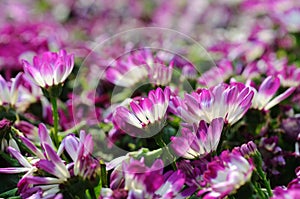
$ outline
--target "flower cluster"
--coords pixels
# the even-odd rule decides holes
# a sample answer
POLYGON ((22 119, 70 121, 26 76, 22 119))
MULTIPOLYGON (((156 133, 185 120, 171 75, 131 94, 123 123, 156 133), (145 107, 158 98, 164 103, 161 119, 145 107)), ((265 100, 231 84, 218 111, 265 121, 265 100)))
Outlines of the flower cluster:
POLYGON ((227 0, 193 1, 171 0, 167 1, 101 0, 94 1, 74 0, 57 1, 11 0, 0 2, 0 81, 0 198, 28 198, 153 199, 178 199, 185 198, 224 199, 252 198, 263 199, 300 198, 300 53, 300 0, 227 0))

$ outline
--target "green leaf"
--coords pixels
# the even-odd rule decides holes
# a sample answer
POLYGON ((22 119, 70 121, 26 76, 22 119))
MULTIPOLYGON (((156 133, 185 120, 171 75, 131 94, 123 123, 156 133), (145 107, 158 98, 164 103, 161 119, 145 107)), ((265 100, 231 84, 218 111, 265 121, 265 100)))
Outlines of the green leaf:
POLYGON ((0 194, 0 197, 3 198, 9 198, 13 196, 17 196, 16 195, 18 188, 14 188, 12 189, 0 194))

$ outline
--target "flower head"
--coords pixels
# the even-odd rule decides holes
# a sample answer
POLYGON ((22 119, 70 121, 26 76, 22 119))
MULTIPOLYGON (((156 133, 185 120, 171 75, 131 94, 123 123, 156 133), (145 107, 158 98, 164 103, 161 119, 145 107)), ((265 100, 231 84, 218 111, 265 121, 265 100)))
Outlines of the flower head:
POLYGON ((268 110, 282 101, 288 97, 294 92, 295 88, 296 87, 292 87, 288 89, 283 93, 274 98, 273 97, 279 88, 280 86, 280 79, 277 77, 272 76, 268 76, 262 83, 259 88, 258 91, 254 88, 252 88, 254 95, 252 103, 252 107, 256 109, 263 110, 268 110))
POLYGON ((147 50, 142 50, 140 51, 136 51, 130 54, 127 58, 128 59, 118 60, 110 67, 106 71, 106 79, 116 85, 126 87, 131 87, 135 85, 140 82, 144 82, 148 77, 148 82, 158 86, 164 86, 168 84, 171 80, 173 68, 173 63, 169 64, 171 65, 167 67, 159 57, 154 57, 151 51, 147 50))
POLYGON ((175 152, 179 155, 185 158, 189 159, 193 159, 197 157, 202 157, 217 149, 218 144, 220 140, 221 135, 223 126, 223 118, 213 119, 209 127, 203 120, 199 122, 199 127, 194 126, 193 130, 187 128, 183 128, 181 132, 182 135, 178 137, 173 137, 171 145, 175 152))
POLYGON ((199 89, 198 91, 191 94, 186 94, 183 100, 178 97, 173 97, 171 100, 171 108, 175 114, 179 115, 184 121, 190 124, 198 124, 202 120, 208 123, 211 123, 213 119, 217 118, 222 117, 226 123, 232 124, 238 121, 247 111, 250 107, 252 98, 254 93, 250 88, 241 83, 233 83, 229 85, 223 83, 209 89, 199 89))
POLYGON ((53 52, 47 52, 43 53, 40 57, 36 56, 33 59, 33 63, 32 65, 24 59, 23 61, 23 65, 25 73, 29 79, 30 79, 37 85, 43 88, 46 88, 61 84, 65 81, 70 74, 74 66, 74 54, 67 54, 66 50, 61 50, 57 53, 53 52))
POLYGON ((101 198, 107 199, 111 199, 115 198, 114 196, 122 194, 125 198, 150 199, 169 198, 167 199, 178 198, 182 198, 180 192, 183 187, 185 181, 185 177, 183 173, 179 170, 174 172, 170 171, 164 174, 163 173, 163 162, 159 159, 155 161, 151 167, 146 166, 143 160, 138 160, 130 159, 129 162, 123 162, 122 167, 122 171, 113 171, 114 175, 111 176, 111 182, 122 181, 125 183, 115 189, 101 189, 101 198), (121 172, 121 175, 116 175, 116 174, 121 172))
POLYGON ((203 199, 214 198, 223 198, 233 193, 237 190, 248 181, 250 180, 254 166, 251 159, 247 160, 239 153, 234 152, 230 153, 229 151, 223 151, 222 154, 213 161, 208 164, 207 169, 204 174, 204 178, 208 185, 208 187, 203 189, 199 191, 198 195, 204 195, 203 199))
POLYGON ((22 73, 19 73, 15 78, 11 79, 11 82, 7 82, 0 74, 0 105, 7 104, 9 104, 13 106, 17 103, 19 95, 19 91, 18 91, 20 84, 21 86, 22 73))
POLYGON ((113 116, 113 121, 115 125, 127 133, 133 133, 134 135, 145 136, 153 135, 155 133, 159 132, 164 125, 165 117, 169 102, 170 94, 170 90, 167 86, 164 90, 158 88, 149 92, 148 97, 142 98, 139 100, 132 100, 130 103, 130 109, 123 106, 118 107, 115 112, 113 116), (143 135, 144 131, 148 133, 147 135, 143 135))

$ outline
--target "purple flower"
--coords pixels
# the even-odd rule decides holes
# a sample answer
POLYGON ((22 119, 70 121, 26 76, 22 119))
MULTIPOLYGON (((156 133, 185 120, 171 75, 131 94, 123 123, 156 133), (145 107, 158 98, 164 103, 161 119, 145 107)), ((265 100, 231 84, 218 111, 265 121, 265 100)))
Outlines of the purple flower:
POLYGON ((58 85, 64 82, 70 74, 74 66, 74 54, 68 55, 65 50, 61 50, 57 53, 51 52, 47 52, 43 53, 40 57, 36 56, 33 59, 33 65, 24 60, 23 61, 24 70, 27 77, 33 81, 37 85, 43 88, 47 88, 56 85, 58 85))
POLYGON ((130 103, 130 109, 123 106, 117 108, 113 115, 113 122, 117 127, 121 129, 127 133, 137 136, 144 136, 148 137, 153 135, 161 130, 164 125, 165 117, 169 102, 170 94, 170 90, 167 86, 164 90, 158 88, 149 92, 148 97, 142 98, 139 100, 132 100, 130 103))
POLYGON ((256 153, 257 152, 258 152, 256 144, 252 141, 247 142, 249 143, 245 143, 238 147, 236 147, 232 150, 240 153, 245 157, 248 157, 256 153))
POLYGON ((237 190, 247 182, 250 180, 254 166, 251 159, 247 160, 239 153, 234 152, 230 153, 229 151, 223 151, 221 155, 215 158, 215 160, 209 163, 207 167, 207 171, 204 172, 204 179, 207 183, 208 187, 204 188, 198 192, 198 195, 204 195, 203 197, 204 199, 213 198, 224 198, 237 190))
POLYGON ((84 179, 90 179, 94 177, 95 177, 97 169, 99 169, 99 164, 98 160, 94 159, 92 155, 93 150, 94 146, 91 134, 87 134, 83 131, 80 131, 80 137, 79 139, 77 138, 73 135, 69 135, 65 137, 58 151, 61 152, 62 149, 66 150, 73 162, 74 163, 70 164, 69 168, 73 167, 73 175, 76 176, 80 176, 84 179))
POLYGON ((198 80, 199 84, 204 86, 209 87, 215 86, 223 82, 229 78, 233 73, 233 67, 231 63, 227 60, 221 60, 217 67, 214 67, 203 73, 199 79, 198 77, 198 80))
POLYGON ((208 156, 197 160, 183 160, 179 162, 177 162, 177 166, 178 170, 180 170, 185 174, 186 178, 186 185, 188 185, 189 189, 189 190, 192 194, 198 189, 205 186, 207 184, 206 183, 203 178, 203 175, 207 168, 207 164, 210 162, 211 158, 212 157, 208 156))
MULTIPOLYGON (((146 166, 143 160, 139 161, 138 160, 130 159, 129 162, 123 162, 122 167, 122 171, 113 172, 113 174, 111 177, 111 181, 117 181, 124 182, 124 184, 120 184, 116 189, 108 189, 103 188, 101 191, 101 198, 106 199, 111 199, 118 195, 122 194, 125 198, 135 198, 139 199, 150 198, 156 199, 161 198, 183 198, 180 193, 185 181, 185 175, 180 171, 170 171, 164 174, 163 173, 163 162, 159 159, 155 161, 151 167, 146 166), (123 192, 127 192, 126 194, 123 192)), ((120 169, 118 166, 116 169, 120 169)))
POLYGON ((208 127, 204 120, 200 121, 198 128, 194 126, 192 130, 188 128, 182 128, 181 132, 181 136, 172 138, 171 146, 176 153, 181 156, 188 159, 193 159, 197 157, 202 157, 216 150, 219 143, 223 127, 223 121, 222 117, 217 119, 213 119, 211 123, 208 127))
POLYGON ((213 119, 221 117, 224 119, 225 123, 233 124, 239 120, 247 111, 251 105, 251 101, 254 94, 250 88, 241 83, 233 83, 229 85, 223 83, 209 89, 199 89, 198 91, 191 94, 186 94, 183 100, 178 97, 171 98, 171 102, 170 106, 173 111, 178 115, 186 122, 190 124, 198 124, 199 121, 203 120, 208 123, 211 123, 213 119))
POLYGON ((273 192, 274 196, 270 199, 295 199, 299 198, 300 194, 300 184, 299 184, 297 185, 296 185, 292 187, 288 188, 284 187, 276 187, 273 192))
POLYGON ((268 110, 282 101, 288 97, 294 92, 295 88, 296 87, 292 87, 288 89, 283 93, 274 98, 273 97, 279 88, 280 86, 280 80, 278 77, 268 76, 262 83, 259 88, 258 91, 254 88, 252 87, 253 92, 255 93, 252 102, 252 107, 256 109, 263 110, 268 110))
POLYGON ((285 66, 282 70, 278 72, 278 76, 280 79, 281 84, 286 87, 295 87, 299 86, 300 82, 300 68, 298 68, 294 65, 290 66, 285 66))
POLYGON ((173 64, 171 62, 170 66, 166 66, 163 62, 158 56, 158 54, 155 58, 150 50, 143 50, 139 51, 135 51, 128 56, 127 59, 118 60, 109 67, 106 71, 106 79, 116 85, 124 87, 131 87, 135 85, 140 82, 145 82, 145 79, 151 83, 158 86, 164 86, 168 84, 171 80, 173 68, 173 64))
MULTIPOLYGON (((56 150, 44 124, 39 124, 39 135, 42 151, 38 148, 30 141, 24 137, 20 137, 24 145, 38 158, 33 158, 34 162, 25 164, 24 157, 19 157, 19 162, 26 167, 25 168, 21 168, 23 172, 31 172, 21 178, 18 184, 18 188, 21 196, 25 198, 35 194, 41 195, 43 197, 52 197, 57 196, 59 192, 62 192, 66 188, 61 184, 65 184, 69 181, 76 183, 79 180, 85 182, 87 179, 91 181, 95 180, 98 171, 100 167, 98 160, 94 159, 92 155, 93 147, 93 142, 92 137, 89 133, 88 135, 83 131, 80 132, 80 137, 79 139, 72 135, 66 136, 63 140, 57 151, 56 150), (60 156, 65 150, 72 161, 68 162, 62 160, 60 156), (42 173, 48 174, 46 176, 42 173)), ((17 172, 16 168, 2 168, 2 172, 10 173, 17 172)), ((85 186, 81 192, 85 192, 85 186)))
POLYGON ((0 105, 8 104, 12 106, 13 106, 17 103, 19 95, 19 87, 21 84, 22 77, 22 73, 19 73, 15 78, 11 79, 11 82, 7 82, 0 74, 0 105))

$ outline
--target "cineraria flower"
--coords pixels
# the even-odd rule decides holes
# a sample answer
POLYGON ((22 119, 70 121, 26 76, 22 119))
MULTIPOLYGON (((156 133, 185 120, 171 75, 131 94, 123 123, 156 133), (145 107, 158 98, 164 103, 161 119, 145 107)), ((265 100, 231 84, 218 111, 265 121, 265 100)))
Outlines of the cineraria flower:
POLYGON ((14 106, 17 102, 19 94, 18 90, 21 83, 22 75, 22 73, 19 73, 15 78, 11 79, 11 82, 7 82, 0 74, 0 105, 8 104, 12 106, 14 106))
POLYGON ((72 134, 65 137, 59 149, 59 153, 61 150, 65 149, 70 156, 74 163, 70 164, 69 169, 73 166, 73 175, 76 176, 81 176, 85 181, 85 179, 89 179, 91 180, 95 177, 96 173, 99 168, 99 161, 94 158, 93 158, 92 154, 94 146, 91 134, 86 134, 84 130, 80 131, 80 137, 79 139, 77 138, 73 135, 72 134))
POLYGON ((213 119, 221 117, 223 118, 225 123, 233 124, 239 120, 247 111, 250 107, 252 98, 254 93, 250 88, 241 83, 231 83, 230 85, 223 83, 209 89, 199 89, 198 91, 191 94, 185 94, 184 100, 177 97, 171 98, 171 111, 178 115, 186 122, 190 124, 198 124, 202 120, 208 123, 211 123, 213 119))
POLYGON ((215 198, 224 198, 229 195, 236 192, 243 185, 250 180, 254 167, 253 163, 251 159, 247 160, 240 153, 234 152, 230 153, 229 151, 223 151, 219 157, 215 157, 215 160, 209 163, 208 164, 207 169, 204 173, 204 179, 207 183, 208 186, 199 191, 197 195, 204 195, 202 199, 215 198))
MULTIPOLYGON (((185 180, 184 174, 180 171, 170 171, 163 175, 163 163, 161 159, 156 160, 150 168, 146 166, 143 160, 139 161, 130 158, 129 163, 123 161, 122 168, 123 166, 121 177, 124 181, 124 185, 119 186, 118 189, 113 190, 108 188, 102 188, 100 198, 105 199, 112 199, 119 195, 123 194, 123 198, 151 199, 168 198, 168 199, 177 198, 183 198, 179 192, 180 192, 183 187, 185 180)), ((115 177, 119 178, 120 176, 116 175, 112 175, 111 181, 116 181, 115 177)))
POLYGON ((229 78, 232 75, 233 71, 233 67, 229 60, 223 60, 219 62, 218 66, 212 68, 205 72, 198 78, 198 82, 199 84, 204 86, 209 87, 215 86, 223 82, 229 78))
POLYGON ((165 66, 162 60, 157 57, 153 57, 152 52, 148 50, 142 50, 140 51, 136 51, 132 53, 128 56, 127 60, 118 60, 110 67, 106 71, 106 79, 111 82, 119 86, 126 87, 131 87, 135 85, 140 82, 144 82, 148 77, 148 81, 153 84, 159 86, 164 86, 168 84, 171 80, 173 68, 173 64, 171 62, 170 66, 165 66))
POLYGON ((179 155, 185 158, 189 159, 193 159, 197 157, 202 157, 216 150, 219 143, 223 127, 223 121, 222 117, 217 119, 213 119, 211 123, 208 127, 204 120, 200 121, 199 127, 194 125, 192 130, 188 128, 182 128, 181 132, 181 136, 177 137, 172 137, 171 140, 172 140, 171 145, 174 151, 179 155))
POLYGON ((26 158, 13 148, 8 147, 8 151, 18 160, 23 167, 0 168, 0 173, 16 173, 27 172, 21 179, 18 184, 18 189, 21 197, 26 198, 33 195, 37 195, 43 198, 52 197, 56 196, 60 193, 68 192, 68 182, 73 181, 69 184, 72 186, 72 183, 82 183, 82 190, 76 190, 76 192, 71 194, 77 195, 80 192, 85 192, 88 186, 85 180, 89 180, 89 183, 97 179, 97 174, 99 167, 98 161, 91 155, 93 148, 93 143, 91 135, 87 135, 81 130, 79 139, 72 135, 67 135, 62 142, 57 151, 49 135, 49 132, 44 124, 40 124, 38 133, 41 145, 41 149, 40 149, 26 137, 20 136, 20 138, 24 145, 30 150, 34 157, 26 158), (59 157, 65 149, 67 153, 72 160, 70 163, 64 161, 59 157))
POLYGON ((170 95, 170 90, 167 86, 164 90, 158 88, 149 92, 148 97, 142 98, 139 100, 134 100, 130 102, 130 109, 125 107, 121 106, 117 108, 113 115, 113 123, 119 128, 129 134, 148 137, 153 135, 161 130, 164 124, 166 112, 168 107, 170 95), (147 132, 147 135, 142 133, 147 132))
POLYGON ((257 152, 257 148, 256 144, 252 141, 247 142, 249 143, 245 143, 238 147, 236 147, 232 150, 240 153, 242 154, 240 155, 244 155, 242 156, 246 157, 250 156, 256 153, 257 152))
POLYGON ((289 188, 283 187, 276 187, 273 192, 274 196, 270 198, 273 199, 295 199, 299 198, 300 188, 300 184, 293 186, 289 188))
POLYGON ((252 102, 252 107, 256 109, 263 110, 268 110, 282 101, 288 97, 294 92, 295 88, 296 87, 292 87, 288 89, 283 93, 274 98, 273 97, 279 88, 280 86, 280 80, 278 77, 268 76, 262 83, 259 88, 258 91, 254 88, 252 87, 253 93, 254 91, 254 96, 252 102))
POLYGON ((47 88, 61 84, 65 81, 70 74, 74 66, 74 54, 68 54, 65 50, 61 50, 57 53, 53 52, 47 52, 43 53, 40 57, 36 56, 33 59, 33 63, 32 65, 24 59, 23 61, 24 71, 28 78, 32 80, 35 84, 43 88, 47 88))
POLYGON ((280 83, 281 81, 282 86, 287 87, 295 87, 299 86, 300 82, 300 68, 298 68, 294 65, 290 66, 283 67, 285 68, 279 72, 278 71, 278 76, 280 79, 280 83))
POLYGON ((25 198, 40 190, 44 191, 43 192, 43 197, 47 197, 54 196, 60 192, 60 185, 68 181, 71 176, 69 171, 67 167, 62 160, 48 143, 44 143, 43 146, 45 154, 47 157, 47 159, 42 159, 37 162, 36 165, 39 170, 42 170, 52 175, 48 177, 46 176, 40 176, 34 175, 26 176, 21 179, 18 184, 18 188, 21 196, 25 198))
POLYGON ((146 65, 145 65, 141 63, 134 63, 134 62, 130 56, 127 61, 119 60, 115 63, 115 66, 111 67, 109 67, 106 71, 106 79, 116 85, 126 87, 131 87, 140 82, 144 79, 147 78, 148 73, 146 65))
MULTIPOLYGON (((211 157, 209 156, 207 156, 200 159, 194 160, 183 160, 179 162, 178 161, 176 165, 178 169, 179 170, 180 170, 184 173, 186 177, 186 181, 185 182, 192 194, 198 189, 205 186, 206 184, 203 178, 203 174, 206 170, 207 169, 207 165, 210 161, 211 157)), ((187 190, 183 191, 186 192, 186 191, 187 190)))

